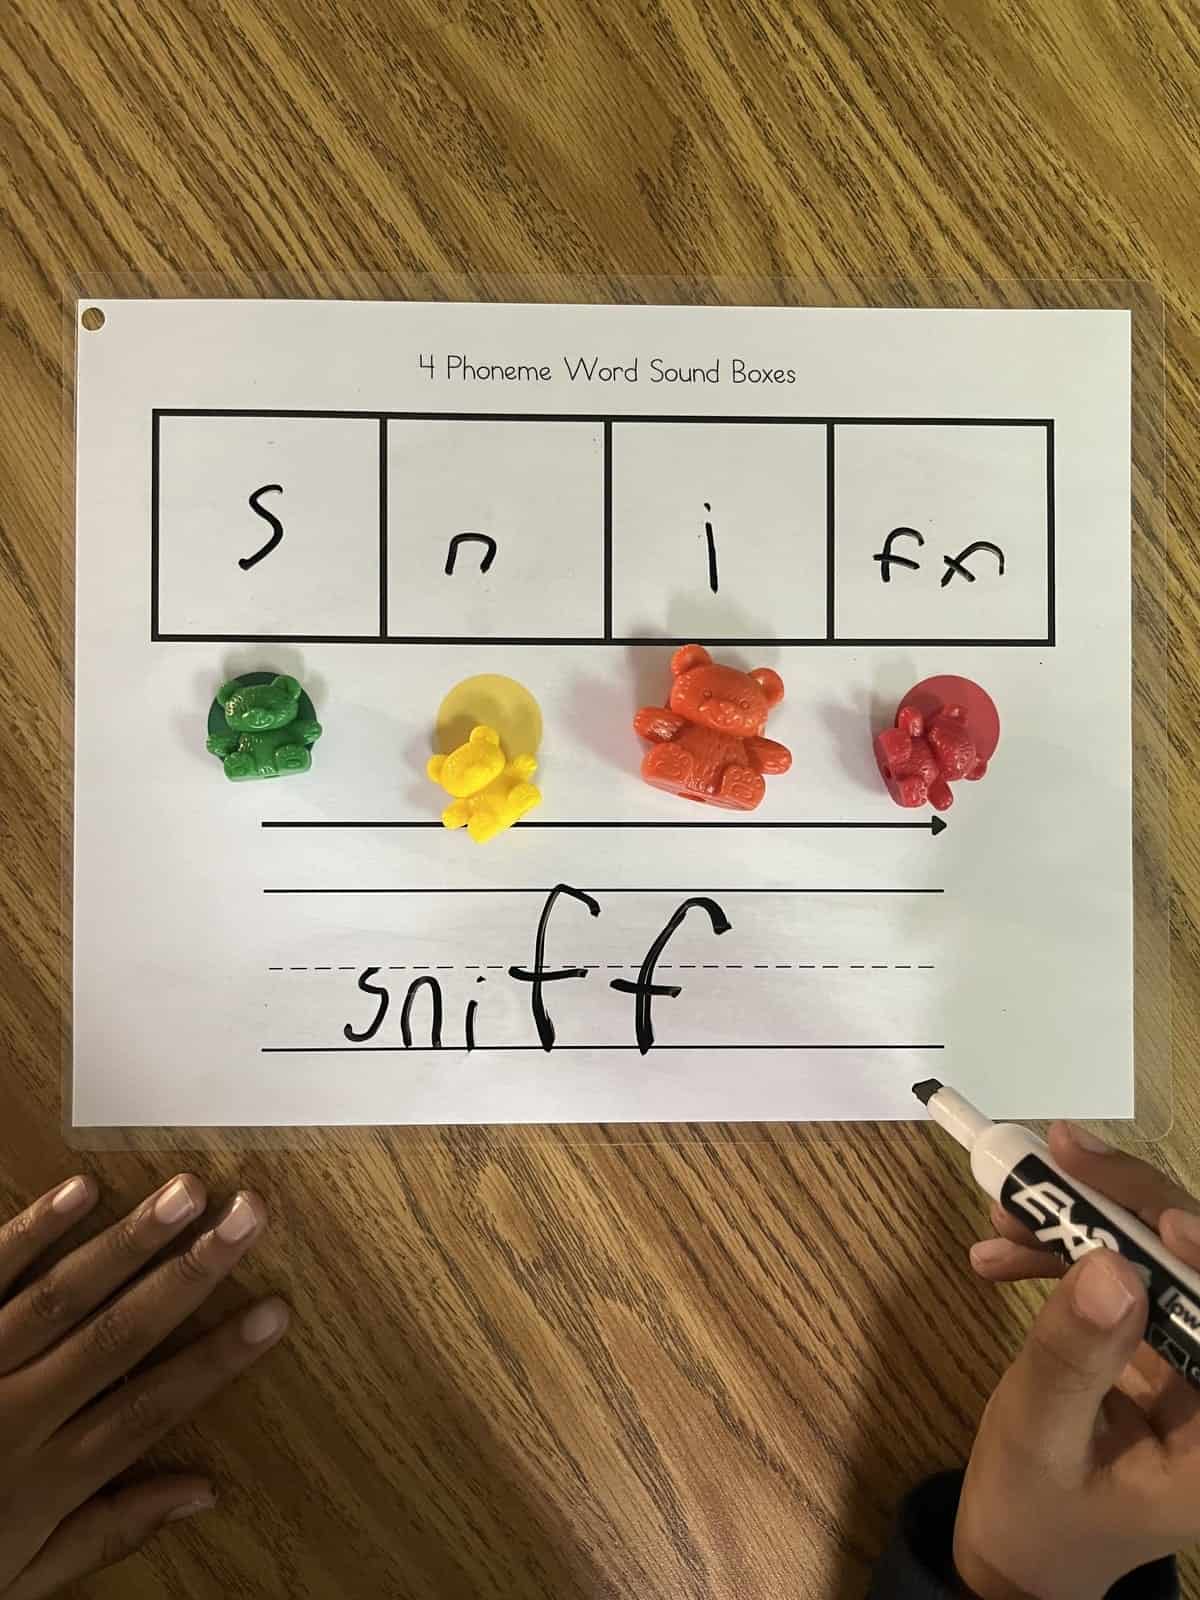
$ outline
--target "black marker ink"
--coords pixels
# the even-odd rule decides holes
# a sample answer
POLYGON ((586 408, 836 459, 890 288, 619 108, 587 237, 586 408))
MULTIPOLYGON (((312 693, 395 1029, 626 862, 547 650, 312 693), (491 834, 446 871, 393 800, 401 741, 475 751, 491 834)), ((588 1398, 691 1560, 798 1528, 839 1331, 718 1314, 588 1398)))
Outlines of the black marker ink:
MULTIPOLYGON (((707 544, 709 585, 712 592, 717 593, 719 589, 717 559, 713 530, 711 521, 705 520, 705 531, 707 544)), ((705 510, 711 512, 711 504, 705 501, 704 506, 705 510)))
POLYGON ((902 525, 891 530, 885 538, 883 550, 873 555, 872 559, 880 564, 882 581, 886 584, 891 581, 890 573, 892 565, 899 565, 911 570, 919 570, 920 563, 914 559, 893 553, 892 544, 897 537, 903 536, 916 538, 919 547, 925 544, 924 536, 914 528, 902 525))
POLYGON ((407 1048, 412 1048, 411 1014, 416 997, 422 987, 428 986, 431 994, 432 1010, 430 1042, 432 1048, 440 1050, 442 1043, 442 1027, 443 1005, 441 985, 437 979, 426 975, 413 980, 408 989, 401 1012, 401 1033, 403 1045, 407 1048))
POLYGON ((944 588, 956 574, 960 573, 970 582, 975 582, 977 576, 964 565, 966 559, 976 552, 986 551, 998 557, 999 575, 1003 576, 1005 571, 1004 555, 1000 547, 988 541, 975 541, 969 545, 956 557, 943 556, 947 569, 939 585, 944 588))
MULTIPOLYGON (((472 998, 467 1005, 464 1025, 466 1049, 468 1053, 474 1050, 476 1042, 475 1035, 475 1019, 478 1009, 478 1002, 472 998)), ((475 979, 477 984, 485 983, 486 979, 481 976, 475 979)))
POLYGON ((239 558, 238 564, 244 572, 249 570, 273 551, 282 540, 284 532, 283 524, 268 510, 259 504, 259 497, 268 492, 282 493, 282 484, 266 484, 252 492, 248 498, 248 504, 255 513, 269 523, 273 531, 267 542, 251 556, 246 558, 239 558))
POLYGON ((356 1032, 348 1022, 344 1027, 344 1036, 353 1043, 360 1043, 368 1041, 376 1035, 387 1014, 390 1002, 390 994, 386 987, 374 984, 370 980, 378 974, 381 969, 375 965, 362 970, 358 978, 356 986, 365 993, 380 997, 375 1017, 364 1031, 356 1032))
POLYGON ((587 968, 567 968, 552 972, 545 971, 544 960, 546 938, 551 910, 560 894, 566 894, 587 906, 592 917, 599 916, 601 908, 595 899, 581 891, 564 884, 559 884, 548 895, 539 919, 535 942, 535 957, 532 971, 512 966, 507 970, 512 978, 531 983, 531 1007, 541 1045, 548 1052, 552 1049, 556 1035, 554 1025, 545 1007, 543 989, 544 982, 570 978, 587 978, 587 968))
POLYGON ((447 576, 453 574, 459 548, 466 542, 478 543, 485 547, 485 553, 480 562, 478 570, 482 573, 487 573, 494 561, 498 548, 495 540, 488 535, 475 532, 465 532, 454 536, 450 541, 444 571, 447 576))
POLYGON ((645 1055, 653 1045, 652 999, 656 996, 675 998, 681 994, 682 988, 676 985, 656 985, 653 981, 657 961, 673 934, 684 920, 689 910, 695 907, 703 909, 709 917, 714 934, 721 935, 730 930, 732 925, 720 905, 708 897, 699 896, 689 898, 681 903, 648 950, 636 981, 619 979, 610 981, 610 988, 635 995, 635 1031, 639 1051, 645 1055))

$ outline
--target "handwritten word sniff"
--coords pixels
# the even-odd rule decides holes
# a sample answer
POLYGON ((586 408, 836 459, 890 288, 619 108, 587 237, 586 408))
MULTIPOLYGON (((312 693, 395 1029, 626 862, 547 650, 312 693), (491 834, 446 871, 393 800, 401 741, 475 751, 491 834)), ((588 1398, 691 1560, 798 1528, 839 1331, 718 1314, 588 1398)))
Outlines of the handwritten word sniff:
MULTIPOLYGON (((650 943, 635 979, 615 978, 607 985, 614 992, 634 998, 632 1034, 639 1051, 646 1055, 655 1043, 654 1001, 679 999, 684 992, 682 984, 656 982, 657 969, 673 937, 691 911, 703 911, 715 936, 724 935, 732 926, 720 903, 708 896, 685 897, 650 943)), ((586 966, 553 967, 547 965, 547 943, 556 906, 566 897, 594 918, 603 914, 599 900, 583 891, 561 883, 548 893, 538 920, 531 966, 510 965, 506 976, 528 988, 531 1017, 542 1049, 551 1053, 557 1040, 557 1027, 548 1005, 547 986, 572 980, 582 982, 592 975, 586 966)), ((425 973, 409 982, 401 1005, 400 1032, 404 1048, 414 1048, 413 1013, 424 991, 429 995, 430 1022, 427 1048, 440 1049, 443 1044, 444 997, 440 980, 425 973)), ((381 966, 369 966, 358 974, 356 987, 373 1002, 371 1013, 362 1017, 360 1027, 347 1020, 342 1031, 346 1040, 362 1045, 376 1038, 388 1017, 393 996, 387 983, 378 982, 381 966)), ((464 1038, 467 1051, 475 1050, 481 1001, 471 998, 464 1014, 464 1038)))

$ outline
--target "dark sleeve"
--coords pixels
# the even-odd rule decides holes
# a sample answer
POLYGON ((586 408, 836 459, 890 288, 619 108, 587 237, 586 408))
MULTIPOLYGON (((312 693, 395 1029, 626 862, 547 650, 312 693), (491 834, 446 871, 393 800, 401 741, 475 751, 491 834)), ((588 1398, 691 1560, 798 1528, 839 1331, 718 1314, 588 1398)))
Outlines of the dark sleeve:
MULTIPOLYGON (((963 1475, 958 1471, 933 1477, 915 1488, 903 1501, 892 1537, 873 1575, 867 1600, 956 1600, 964 1593, 956 1584, 952 1562, 953 1531, 963 1475)), ((1166 1559, 1133 1570, 1109 1591, 1109 1600, 1178 1600, 1179 1592, 1174 1560, 1166 1559)))

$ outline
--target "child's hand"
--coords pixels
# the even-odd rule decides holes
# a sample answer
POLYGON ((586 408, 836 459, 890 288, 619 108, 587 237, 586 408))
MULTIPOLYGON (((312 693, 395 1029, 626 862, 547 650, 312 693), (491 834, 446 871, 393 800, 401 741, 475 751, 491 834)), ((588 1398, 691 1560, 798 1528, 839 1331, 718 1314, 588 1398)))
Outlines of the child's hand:
POLYGON ((185 1251, 151 1263, 205 1209, 206 1193, 198 1177, 176 1177, 121 1221, 52 1266, 39 1269, 40 1257, 93 1208, 99 1194, 91 1178, 72 1178, 0 1229, 0 1595, 6 1600, 42 1600, 81 1575, 121 1560, 165 1523, 213 1505, 213 1488, 203 1476, 159 1475, 106 1494, 100 1492, 175 1426, 272 1346, 287 1328, 287 1309, 278 1299, 263 1300, 161 1363, 127 1378, 205 1300, 249 1248, 264 1226, 264 1205, 254 1194, 241 1193, 185 1251))
MULTIPOLYGON (((1148 1311, 1142 1279, 1129 1264, 1106 1249, 1094 1250, 1069 1270, 997 1207, 992 1216, 1001 1237, 974 1246, 971 1261, 981 1275, 995 1281, 1066 1275, 1041 1311, 1020 1355, 999 1383, 986 1409, 969 1463, 955 1528, 954 1553, 958 1575, 979 1600, 1099 1600, 1125 1572, 1176 1551, 1200 1535, 1200 1393, 1141 1341, 1148 1311)), ((1054 1125, 1048 1143, 1061 1167, 1138 1215, 1182 1262, 1200 1270, 1200 1205, 1146 1163, 1116 1152, 1065 1124, 1054 1125)))

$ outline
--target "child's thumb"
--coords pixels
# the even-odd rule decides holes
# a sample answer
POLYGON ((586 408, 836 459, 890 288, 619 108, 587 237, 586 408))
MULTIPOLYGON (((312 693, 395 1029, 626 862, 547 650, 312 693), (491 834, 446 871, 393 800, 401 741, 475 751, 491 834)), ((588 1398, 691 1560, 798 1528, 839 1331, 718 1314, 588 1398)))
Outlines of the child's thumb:
POLYGON ((1059 1463, 1086 1462, 1092 1444, 1101 1403, 1133 1355, 1145 1329, 1147 1314, 1146 1292, 1141 1277, 1129 1263, 1107 1248, 1096 1248, 1074 1266, 1046 1302, 1004 1384, 1006 1409, 1011 1408, 1010 1419, 1032 1450, 1059 1463))

